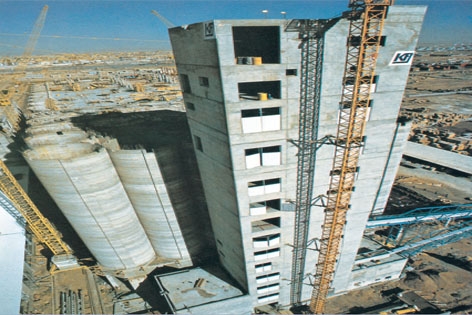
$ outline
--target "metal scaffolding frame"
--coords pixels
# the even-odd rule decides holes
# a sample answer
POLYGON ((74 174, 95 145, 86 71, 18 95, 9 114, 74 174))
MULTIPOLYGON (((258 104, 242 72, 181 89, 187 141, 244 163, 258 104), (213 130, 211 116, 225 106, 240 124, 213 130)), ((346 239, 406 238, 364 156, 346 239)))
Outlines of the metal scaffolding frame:
POLYGON ((313 182, 315 174, 315 167, 318 133, 322 69, 324 36, 325 31, 335 24, 335 19, 329 20, 292 20, 285 31, 298 31, 301 41, 301 68, 299 120, 299 137, 296 144, 298 148, 297 177, 297 185, 295 211, 294 237, 292 261, 292 270, 290 300, 292 305, 300 305, 305 271, 306 251, 308 242, 309 224, 311 208, 313 204, 313 182))

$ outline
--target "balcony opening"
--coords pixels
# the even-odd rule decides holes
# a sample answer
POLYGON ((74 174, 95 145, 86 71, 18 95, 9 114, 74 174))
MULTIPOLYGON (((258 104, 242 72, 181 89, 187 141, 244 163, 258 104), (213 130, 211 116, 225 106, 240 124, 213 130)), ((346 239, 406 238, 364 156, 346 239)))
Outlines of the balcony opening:
POLYGON ((277 218, 273 218, 262 220, 252 222, 252 233, 267 231, 280 228, 280 217, 275 217, 277 218))
POLYGON ((281 129, 281 124, 280 107, 272 107, 270 108, 264 108, 244 110, 241 111, 243 133, 250 133, 266 131, 275 131, 281 129))
POLYGON ((273 270, 272 269, 272 263, 270 262, 267 263, 257 264, 255 266, 256 273, 261 273, 269 271, 273 270))
POLYGON ((265 282, 279 281, 280 277, 280 274, 278 273, 271 273, 273 274, 264 275, 256 277, 256 283, 258 284, 267 283, 265 282))
POLYGON ((281 146, 271 146, 273 147, 268 147, 248 149, 245 150, 246 168, 248 169, 257 167, 262 166, 273 166, 281 164, 281 146))
POLYGON ((274 179, 269 179, 251 182, 248 183, 248 195, 250 196, 254 196, 267 194, 271 193, 280 192, 281 190, 281 180, 280 178, 276 178, 274 179))
POLYGON ((253 247, 256 248, 264 248, 269 247, 276 246, 280 245, 280 234, 271 234, 273 235, 269 235, 253 238, 253 247))
POLYGON ((279 293, 273 293, 275 294, 271 294, 258 297, 258 303, 262 304, 263 303, 268 303, 276 301, 279 299, 279 293))
POLYGON ((248 82, 238 83, 239 96, 241 100, 260 100, 281 99, 281 81, 257 81, 255 82, 248 82))
POLYGON ((281 202, 280 199, 275 199, 273 200, 269 200, 252 203, 250 205, 250 215, 259 215, 268 213, 276 211, 280 211, 281 202))
POLYGON ((267 294, 271 292, 276 292, 280 290, 280 286, 279 283, 276 283, 268 285, 258 287, 257 289, 257 293, 260 294, 267 294))
POLYGON ((233 33, 234 49, 236 60, 242 60, 239 58, 252 57, 261 57, 263 63, 275 64, 280 63, 280 31, 278 26, 247 26, 242 27, 233 27, 233 33))
POLYGON ((275 248, 273 249, 266 250, 255 252, 254 255, 255 261, 263 260, 278 257, 280 256, 280 248, 275 248))

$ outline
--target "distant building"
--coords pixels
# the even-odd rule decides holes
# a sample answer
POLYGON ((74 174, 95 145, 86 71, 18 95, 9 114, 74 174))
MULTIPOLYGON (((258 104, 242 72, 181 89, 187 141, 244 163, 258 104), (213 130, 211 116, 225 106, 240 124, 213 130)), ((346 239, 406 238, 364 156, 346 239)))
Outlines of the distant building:
MULTIPOLYGON (((299 127, 300 67, 299 33, 285 29, 289 20, 265 20, 215 20, 173 28, 169 31, 187 111, 188 119, 221 264, 252 299, 252 307, 273 303, 283 306, 289 305, 294 215, 293 203, 296 198, 297 174, 297 149, 292 140, 297 140, 299 127)), ((332 287, 332 294, 339 294, 355 288, 399 277, 406 260, 399 256, 391 256, 389 260, 355 264, 365 246, 373 246, 363 241, 363 234, 369 215, 383 213, 411 126, 397 122, 399 110, 410 67, 410 61, 400 65, 391 64, 394 54, 401 52, 414 52, 425 12, 424 6, 391 6, 384 27, 382 46, 378 55, 375 82, 365 130, 364 147, 359 161, 356 184, 347 218, 342 246, 332 287)), ((339 105, 341 98, 349 20, 339 18, 325 34, 322 68, 319 137, 336 134, 339 105)), ((335 146, 323 144, 317 152, 313 196, 325 195, 328 190, 335 146)), ((310 223, 309 239, 314 242, 308 248, 315 249, 323 220, 323 207, 313 207, 310 223)), ((317 250, 307 250, 306 269, 308 283, 317 262, 317 250)), ((303 299, 309 299, 312 288, 308 285, 303 289, 303 299)))
POLYGON ((3 305, 0 309, 0 314, 19 314, 23 294, 27 295, 29 288, 25 285, 23 288, 23 280, 28 278, 28 272, 24 267, 25 257, 26 235, 25 225, 24 221, 13 205, 4 194, 0 192, 0 283, 0 305, 3 305))

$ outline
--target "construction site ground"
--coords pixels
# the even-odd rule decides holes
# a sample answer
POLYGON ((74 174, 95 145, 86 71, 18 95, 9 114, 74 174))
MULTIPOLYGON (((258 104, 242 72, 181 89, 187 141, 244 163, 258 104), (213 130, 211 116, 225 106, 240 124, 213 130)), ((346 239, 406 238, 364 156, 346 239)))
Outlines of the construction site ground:
POLYGON ((407 270, 402 279, 377 285, 364 289, 358 290, 339 296, 328 299, 325 312, 329 314, 365 313, 379 309, 381 305, 391 304, 397 299, 395 293, 402 291, 413 291, 443 311, 449 311, 454 314, 463 314, 472 312, 472 261, 472 248, 470 239, 462 239, 464 240, 422 253, 410 259, 407 270))
MULTIPOLYGON (((329 314, 356 313, 378 313, 378 309, 398 301, 395 294, 401 291, 413 291, 428 301, 442 311, 454 314, 472 314, 472 238, 466 239, 427 251, 410 258, 402 279, 373 286, 328 299, 325 312, 329 314)), ((427 119, 435 114, 464 115, 464 120, 451 124, 439 122, 435 127, 453 131, 458 134, 463 133, 472 133, 472 67, 449 70, 438 70, 411 72, 402 106, 402 111, 415 110, 421 111, 422 118, 427 119)), ((395 184, 399 189, 394 189, 389 202, 389 210, 392 214, 419 207, 452 203, 463 204, 472 203, 472 175, 441 171, 441 169, 415 161, 404 160, 398 172, 395 184), (407 196, 404 192, 411 192, 407 196)), ((440 56, 431 56, 428 52, 416 57, 415 62, 422 62, 426 64, 444 63, 453 60, 472 60, 472 51, 462 51, 456 55, 440 56)))
MULTIPOLYGON (((328 299, 325 312, 334 314, 347 313, 364 313, 377 309, 382 305, 390 303, 399 290, 414 291, 442 310, 454 313, 462 313, 472 312, 472 247, 470 238, 411 257, 402 279, 358 290, 328 299)), ((119 297, 129 295, 131 291, 124 286, 115 291, 104 279, 93 275, 84 268, 56 272, 52 277, 48 271, 50 264, 42 254, 41 247, 38 247, 32 263, 37 286, 32 297, 23 307, 24 313, 49 314, 57 314, 60 310, 58 303, 61 292, 84 290, 86 297, 84 305, 84 313, 125 313, 133 311, 129 305, 137 305, 135 311, 144 310, 147 304, 137 296, 130 295, 130 301, 116 303, 119 297)), ((396 212, 423 206, 441 203, 472 203, 471 177, 463 174, 447 174, 428 165, 410 161, 403 161, 399 171, 395 185, 413 192, 417 196, 405 195, 401 189, 395 190, 390 201, 392 211, 396 212)), ((425 109, 420 111, 427 114, 446 113, 472 115, 472 94, 462 93, 450 93, 456 91, 472 91, 472 67, 463 69, 442 71, 412 72, 405 93, 403 109, 425 109)), ((55 223, 64 232, 66 241, 71 243, 82 258, 89 255, 81 242, 74 243, 75 235, 64 218, 56 218, 55 223)), ((51 201, 42 188, 36 188, 34 175, 30 188, 44 198, 34 198, 40 209, 54 209, 55 205, 46 206, 51 201)), ((440 58, 436 57, 429 59, 424 53, 420 61, 429 62, 447 61, 450 56, 440 58)), ((461 128, 465 131, 472 132, 472 121, 462 122, 461 128)), ((461 52, 462 55, 454 58, 472 59, 472 52, 461 52)))

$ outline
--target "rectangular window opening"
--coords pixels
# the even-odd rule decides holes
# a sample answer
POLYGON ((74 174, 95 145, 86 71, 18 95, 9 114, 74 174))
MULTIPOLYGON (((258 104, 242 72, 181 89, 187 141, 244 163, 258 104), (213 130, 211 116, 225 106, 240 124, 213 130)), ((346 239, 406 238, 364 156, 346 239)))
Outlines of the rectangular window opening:
POLYGON ((386 42, 387 36, 383 35, 382 37, 381 35, 380 44, 381 46, 385 46, 386 44, 386 42))
POLYGON ((286 76, 297 76, 297 71, 298 73, 297 69, 286 69, 286 76))
POLYGON ((202 152, 203 152, 203 148, 201 138, 197 136, 194 136, 194 140, 196 149, 202 152))
POLYGON ((187 109, 191 110, 195 110, 195 106, 194 103, 186 102, 187 109))
POLYGON ((187 93, 191 93, 191 88, 189 79, 188 75, 184 74, 180 74, 180 81, 181 87, 183 91, 183 92, 187 93))
POLYGON ((206 77, 199 77, 199 82, 200 86, 209 87, 209 79, 206 77))
MULTIPOLYGON (((368 38, 363 42, 367 45, 376 45, 377 43, 378 42, 381 46, 385 46, 386 40, 386 36, 381 36, 380 38, 377 36, 372 36, 368 38)), ((361 45, 361 36, 359 36, 355 35, 357 36, 352 36, 348 38, 348 45, 351 46, 357 46, 361 45)))
POLYGON ((234 51, 237 63, 248 64, 254 64, 252 63, 241 63, 245 61, 252 60, 247 57, 260 57, 263 64, 264 63, 280 64, 280 30, 278 26, 244 26, 238 27, 236 26, 232 28, 233 36, 234 51))

